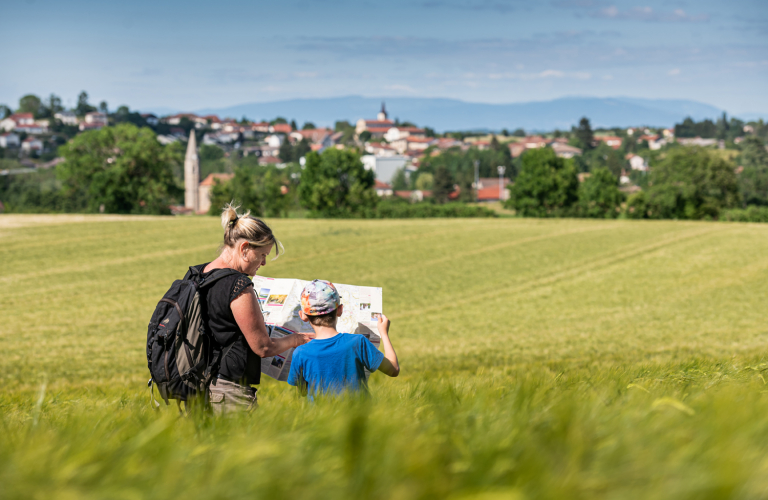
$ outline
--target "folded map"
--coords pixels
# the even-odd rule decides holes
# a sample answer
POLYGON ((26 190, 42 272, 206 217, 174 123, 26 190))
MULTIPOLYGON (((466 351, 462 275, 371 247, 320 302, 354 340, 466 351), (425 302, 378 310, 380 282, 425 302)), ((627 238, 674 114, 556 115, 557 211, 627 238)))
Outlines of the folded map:
MULTIPOLYGON (((301 291, 308 282, 297 279, 282 279, 254 276, 253 282, 271 337, 281 337, 292 333, 313 331, 309 322, 303 322, 299 316, 301 291)), ((334 283, 340 295, 343 312, 337 323, 337 331, 342 333, 364 334, 375 346, 379 346, 380 338, 377 332, 378 314, 383 313, 382 288, 340 284, 334 283)), ((262 373, 278 380, 287 381, 293 349, 275 356, 262 358, 262 373)))

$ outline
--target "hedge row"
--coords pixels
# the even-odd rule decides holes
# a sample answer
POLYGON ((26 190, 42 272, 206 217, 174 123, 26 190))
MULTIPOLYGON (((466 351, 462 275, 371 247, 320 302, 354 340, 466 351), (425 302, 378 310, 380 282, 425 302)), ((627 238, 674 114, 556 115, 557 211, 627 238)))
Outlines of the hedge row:
POLYGON ((730 209, 721 211, 719 218, 721 221, 742 222, 749 222, 768 223, 768 207, 751 205, 744 209, 730 209))
POLYGON ((378 203, 376 207, 365 211, 362 215, 363 218, 377 219, 390 218, 468 218, 497 217, 496 212, 485 207, 469 205, 456 202, 439 205, 430 203, 412 203, 383 200, 378 203))

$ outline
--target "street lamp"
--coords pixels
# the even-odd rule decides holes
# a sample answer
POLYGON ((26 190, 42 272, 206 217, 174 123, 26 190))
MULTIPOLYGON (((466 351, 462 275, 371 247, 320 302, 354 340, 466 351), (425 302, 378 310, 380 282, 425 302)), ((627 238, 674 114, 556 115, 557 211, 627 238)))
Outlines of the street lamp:
POLYGON ((503 178, 505 171, 505 166, 498 166, 497 169, 499 176, 499 201, 503 203, 503 188, 504 190, 503 182, 503 178))

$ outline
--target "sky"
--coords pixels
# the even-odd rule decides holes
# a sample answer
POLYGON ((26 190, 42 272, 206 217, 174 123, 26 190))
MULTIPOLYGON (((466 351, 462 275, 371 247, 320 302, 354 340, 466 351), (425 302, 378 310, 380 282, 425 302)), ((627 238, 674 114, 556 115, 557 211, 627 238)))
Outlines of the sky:
POLYGON ((15 108, 22 94, 60 95, 65 105, 73 105, 81 89, 88 91, 92 105, 106 100, 111 110, 124 103, 132 109, 191 110, 288 99, 360 95, 370 97, 446 97, 475 102, 506 103, 551 100, 562 96, 628 97, 693 99, 736 113, 768 113, 768 0, 627 1, 591 0, 498 1, 422 0, 351 1, 303 0, 259 1, 133 0, 129 2, 22 0, 4 3, 0 46, 5 48, 0 66, 0 102, 15 108))

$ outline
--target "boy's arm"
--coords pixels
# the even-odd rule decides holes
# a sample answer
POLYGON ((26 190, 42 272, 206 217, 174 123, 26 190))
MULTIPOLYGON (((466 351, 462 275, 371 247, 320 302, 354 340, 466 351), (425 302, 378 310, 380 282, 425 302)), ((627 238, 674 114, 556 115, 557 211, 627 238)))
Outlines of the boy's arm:
POLYGON ((384 348, 384 358, 379 366, 378 370, 391 377, 397 377, 400 371, 400 369, 397 356, 388 334, 390 324, 390 320, 383 314, 379 314, 378 319, 378 329, 382 344, 384 348))

